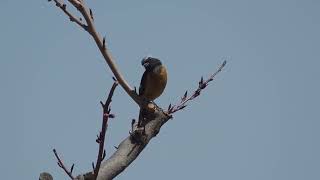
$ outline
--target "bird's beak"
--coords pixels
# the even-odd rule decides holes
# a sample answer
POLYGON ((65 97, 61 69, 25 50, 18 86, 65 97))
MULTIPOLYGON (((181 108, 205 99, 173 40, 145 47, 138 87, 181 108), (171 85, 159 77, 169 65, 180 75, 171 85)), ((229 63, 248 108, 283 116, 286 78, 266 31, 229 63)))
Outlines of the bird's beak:
POLYGON ((143 58, 143 60, 141 62, 142 66, 147 67, 149 64, 150 63, 146 60, 149 58, 145 57, 147 58, 143 58))

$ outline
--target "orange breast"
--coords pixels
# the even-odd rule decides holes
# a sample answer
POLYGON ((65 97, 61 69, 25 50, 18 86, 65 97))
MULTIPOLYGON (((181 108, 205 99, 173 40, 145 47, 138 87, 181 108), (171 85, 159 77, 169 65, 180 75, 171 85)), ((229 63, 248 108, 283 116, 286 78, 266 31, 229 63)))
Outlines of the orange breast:
POLYGON ((147 99, 152 101, 153 100, 159 97, 163 92, 166 86, 167 82, 167 72, 165 67, 161 65, 160 69, 159 69, 155 72, 150 73, 146 80, 146 85, 144 93, 144 97, 147 99))

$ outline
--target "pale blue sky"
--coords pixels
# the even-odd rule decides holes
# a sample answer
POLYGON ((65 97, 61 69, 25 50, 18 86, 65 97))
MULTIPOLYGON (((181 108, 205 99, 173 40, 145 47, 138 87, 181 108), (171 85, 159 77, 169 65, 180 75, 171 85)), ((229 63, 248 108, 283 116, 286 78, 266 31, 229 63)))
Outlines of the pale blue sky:
MULTIPOLYGON (((138 86, 143 72, 140 61, 143 56, 150 54, 161 59, 169 71, 169 81, 166 91, 157 101, 162 107, 177 101, 185 90, 195 88, 201 75, 207 76, 217 68, 224 58, 229 59, 227 66, 212 84, 185 110, 176 114, 173 120, 167 123, 134 163, 116 179, 191 179, 246 180, 315 180, 320 179, 319 103, 320 99, 319 69, 320 63, 320 2, 315 0, 271 0, 267 1, 255 0, 173 0, 151 1, 143 0, 129 1, 101 0, 88 2, 94 13, 98 31, 107 36, 110 49, 119 67, 132 86, 138 86)), ((101 113, 99 101, 104 99, 112 83, 111 73, 89 35, 74 24, 70 23, 63 13, 45 0, 21 1, 0 0, 0 20, 1 24, 0 43, 0 118, 1 162, 0 166, 2 179, 37 179, 40 172, 47 171, 53 174, 56 179, 68 179, 57 165, 51 149, 56 148, 68 165, 75 163, 75 174, 91 169, 91 162, 96 159, 97 149, 95 138, 100 127, 101 113)), ((115 93, 112 109, 117 117, 110 122, 107 134, 107 154, 114 152, 113 146, 118 144, 128 133, 131 119, 137 117, 138 108, 119 87, 115 93)))

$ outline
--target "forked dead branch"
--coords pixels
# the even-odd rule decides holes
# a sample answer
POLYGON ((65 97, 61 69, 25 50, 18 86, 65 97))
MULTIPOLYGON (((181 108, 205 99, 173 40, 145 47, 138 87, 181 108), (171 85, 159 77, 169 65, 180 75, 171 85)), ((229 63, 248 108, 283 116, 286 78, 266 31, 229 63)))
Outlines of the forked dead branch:
POLYGON ((105 103, 101 102, 103 114, 101 130, 97 136, 96 142, 99 144, 99 148, 96 163, 92 163, 93 170, 86 173, 79 174, 76 178, 72 174, 74 165, 68 170, 54 149, 54 153, 58 161, 58 164, 71 179, 86 180, 108 180, 112 179, 118 175, 134 161, 146 146, 152 138, 158 134, 163 124, 164 124, 170 119, 174 113, 185 108, 188 102, 199 96, 201 91, 207 87, 208 83, 214 79, 216 75, 220 72, 226 64, 225 60, 217 71, 210 76, 207 80, 201 79, 197 88, 189 97, 187 91, 182 97, 179 103, 175 105, 169 105, 167 111, 150 102, 145 102, 128 83, 125 79, 116 65, 115 61, 108 50, 106 39, 101 37, 97 31, 94 24, 94 14, 92 10, 86 6, 84 0, 67 0, 71 6, 81 13, 82 17, 78 18, 71 13, 67 5, 60 0, 47 0, 50 1, 54 1, 57 7, 58 7, 67 15, 71 22, 73 22, 88 32, 95 42, 109 67, 115 76, 113 85, 109 93, 109 95, 105 103), (110 114, 110 104, 113 93, 118 83, 119 83, 129 96, 142 108, 148 108, 150 104, 154 107, 153 111, 148 112, 153 116, 144 127, 143 130, 137 125, 137 121, 132 121, 132 129, 128 137, 123 140, 116 149, 116 150, 108 159, 104 160, 106 155, 104 148, 105 142, 105 134, 107 130, 109 118, 114 118, 114 114, 110 114))
MULTIPOLYGON (((53 0, 55 3, 57 7, 59 7, 69 18, 71 22, 74 22, 90 34, 94 40, 105 60, 108 65, 119 83, 128 94, 135 102, 141 106, 142 105, 142 101, 132 87, 129 85, 120 72, 106 45, 106 39, 101 36, 96 30, 94 23, 94 19, 93 12, 92 10, 86 7, 85 2, 84 0, 68 0, 68 2, 82 14, 83 18, 78 18, 71 13, 68 9, 67 5, 58 0, 53 0), (82 22, 84 18, 85 22, 82 22)), ((52 1, 52 0, 48 0, 48 1, 52 1)))

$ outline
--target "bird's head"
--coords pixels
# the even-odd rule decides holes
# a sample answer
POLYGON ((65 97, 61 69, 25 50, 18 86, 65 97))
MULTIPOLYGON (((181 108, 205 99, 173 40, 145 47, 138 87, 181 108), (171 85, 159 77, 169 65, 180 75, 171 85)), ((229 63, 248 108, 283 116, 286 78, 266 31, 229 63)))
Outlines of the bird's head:
POLYGON ((141 63, 145 68, 147 70, 152 70, 156 67, 163 64, 161 62, 159 59, 148 56, 147 57, 143 58, 141 62, 141 63))

